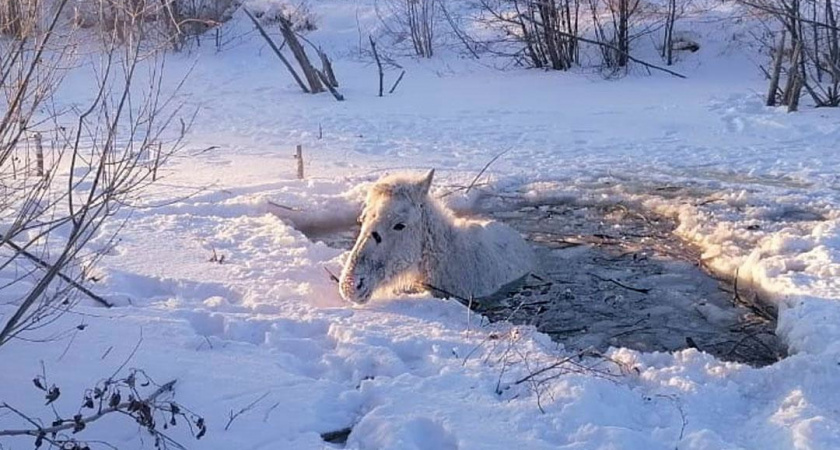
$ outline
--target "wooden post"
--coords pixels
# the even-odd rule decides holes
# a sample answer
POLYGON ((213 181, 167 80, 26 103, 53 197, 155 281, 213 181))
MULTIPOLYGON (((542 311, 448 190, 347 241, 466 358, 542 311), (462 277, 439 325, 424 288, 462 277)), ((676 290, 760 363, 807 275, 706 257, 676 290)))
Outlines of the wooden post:
POLYGON ((34 137, 35 141, 36 151, 36 172, 37 176, 42 177, 45 175, 44 166, 44 159, 42 141, 42 135, 39 133, 35 133, 34 137))
POLYGON ((295 158, 297 161, 297 175, 298 179, 304 179, 304 164, 302 152, 302 145, 297 145, 296 150, 295 158))

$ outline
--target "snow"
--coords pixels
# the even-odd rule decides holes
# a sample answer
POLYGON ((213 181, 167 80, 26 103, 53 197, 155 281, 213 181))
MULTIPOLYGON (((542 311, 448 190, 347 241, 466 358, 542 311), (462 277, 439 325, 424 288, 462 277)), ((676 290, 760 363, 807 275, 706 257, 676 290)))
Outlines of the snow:
MULTIPOLYGON (((763 81, 738 51, 703 34, 704 49, 676 65, 689 80, 639 72, 615 81, 586 72, 554 73, 520 70, 500 71, 447 54, 426 62, 396 56, 408 73, 394 95, 377 99, 375 68, 358 56, 359 29, 375 29, 376 17, 369 2, 326 1, 312 6, 321 27, 309 37, 331 49, 345 102, 300 93, 270 51, 252 34, 218 55, 212 48, 170 57, 168 69, 177 75, 193 70, 183 98, 201 109, 182 156, 161 172, 162 180, 143 195, 146 206, 130 213, 115 250, 101 262, 93 289, 120 305, 108 310, 85 304, 41 332, 43 337, 69 330, 57 344, 17 341, 1 348, 0 400, 47 419, 41 392, 29 387, 43 362, 48 378, 66 393, 55 404, 59 411, 76 411, 83 390, 118 368, 140 342, 128 365, 143 369, 159 382, 177 379, 175 399, 206 417, 209 433, 197 443, 179 426, 170 435, 189 448, 332 448, 318 434, 352 427, 347 449, 619 448, 640 449, 837 448, 840 444, 840 283, 839 112, 805 108, 795 115, 762 106, 763 81), (359 308, 344 302, 324 269, 339 273, 343 252, 318 241, 318 236, 353 224, 368 185, 386 171, 436 169, 440 194, 467 184, 491 157, 508 150, 491 168, 482 192, 539 199, 585 198, 594 201, 628 201, 678 221, 677 235, 701 247, 705 264, 721 276, 735 276, 779 307, 779 333, 792 355, 763 369, 722 361, 693 349, 661 354, 618 348, 580 360, 591 370, 571 371, 538 386, 516 381, 571 354, 534 328, 481 321, 455 302, 414 295, 378 300, 359 308), (303 144, 308 179, 294 180, 293 147, 303 144), (265 398, 225 427, 232 414, 266 394, 265 398)), ((119 448, 153 448, 146 434, 121 417, 107 417, 78 436, 109 441, 119 448)), ((87 73, 80 69, 69 76, 60 100, 75 105, 89 95, 87 73)), ((445 198, 452 207, 470 211, 477 196, 460 191, 445 198)), ((3 448, 24 448, 32 439, 0 440, 3 448)), ((26 425, 3 414, 0 430, 26 425)), ((113 232, 121 224, 113 221, 102 233, 113 232)), ((0 315, 12 310, 1 300, 0 315)))

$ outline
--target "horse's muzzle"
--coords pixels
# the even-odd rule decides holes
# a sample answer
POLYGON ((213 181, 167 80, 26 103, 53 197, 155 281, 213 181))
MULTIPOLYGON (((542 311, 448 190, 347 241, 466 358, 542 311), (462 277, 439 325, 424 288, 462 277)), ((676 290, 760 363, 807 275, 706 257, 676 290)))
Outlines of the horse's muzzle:
POLYGON ((371 286, 364 277, 359 277, 352 271, 345 271, 340 279, 339 288, 340 295, 346 300, 359 304, 364 304, 370 299, 372 292, 371 286))

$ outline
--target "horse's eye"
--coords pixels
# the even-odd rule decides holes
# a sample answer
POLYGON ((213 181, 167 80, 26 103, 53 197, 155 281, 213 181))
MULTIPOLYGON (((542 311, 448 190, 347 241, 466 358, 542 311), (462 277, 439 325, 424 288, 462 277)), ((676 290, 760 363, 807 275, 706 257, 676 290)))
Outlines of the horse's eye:
POLYGON ((401 223, 399 223, 395 225, 394 224, 393 229, 399 231, 404 229, 405 227, 405 225, 401 223))

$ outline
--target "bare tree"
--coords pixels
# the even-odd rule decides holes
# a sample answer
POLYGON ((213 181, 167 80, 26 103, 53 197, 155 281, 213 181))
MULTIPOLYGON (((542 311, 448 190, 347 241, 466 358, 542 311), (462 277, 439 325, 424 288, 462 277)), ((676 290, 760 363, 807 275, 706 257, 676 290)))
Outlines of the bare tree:
POLYGON ((74 35, 58 24, 70 0, 58 0, 32 39, 0 41, 0 69, 4 88, 0 102, 5 112, 0 121, 0 282, 0 293, 11 295, 10 312, 0 315, 0 346, 25 333, 45 326, 73 307, 79 299, 89 271, 108 249, 114 236, 103 232, 103 225, 119 218, 120 211, 137 200, 144 187, 151 183, 153 173, 179 148, 192 116, 177 122, 184 111, 173 95, 162 95, 163 71, 163 53, 146 45, 143 28, 130 23, 122 31, 114 30, 105 37, 103 58, 96 70, 93 99, 81 110, 60 111, 53 108, 53 95, 69 65, 74 35), (29 139, 35 132, 44 136, 44 174, 36 176, 29 154, 29 139), (132 31, 131 37, 121 33, 127 30, 132 31))
POLYGON ((668 66, 673 65, 674 29, 677 18, 677 0, 668 0, 665 23, 664 26, 664 35, 662 49, 662 56, 668 66))
POLYGON ((481 7, 490 18, 484 19, 489 25, 500 29, 505 37, 522 45, 511 54, 516 60, 524 65, 537 68, 548 68, 556 70, 567 70, 580 62, 579 44, 580 30, 580 0, 478 0, 481 7))
POLYGON ((305 50, 293 28, 292 23, 288 18, 281 16, 279 19, 280 29, 283 36, 299 65, 309 85, 309 89, 311 93, 319 93, 325 90, 317 71, 311 63, 305 50))
POLYGON ((610 44, 610 47, 601 46, 603 66, 609 69, 621 69, 626 67, 631 60, 632 43, 640 37, 648 34, 661 26, 660 18, 650 11, 645 11, 644 4, 639 0, 589 0, 593 26, 599 41, 610 44))
MULTIPOLYGON (((652 30, 653 26, 647 26, 628 36, 628 44, 620 47, 601 24, 597 0, 590 0, 589 6, 592 13, 593 30, 581 30, 581 0, 476 0, 485 15, 479 19, 488 28, 500 30, 501 37, 495 42, 485 41, 483 45, 496 55, 512 57, 517 64, 529 67, 565 70, 581 63, 581 44, 590 44, 600 51, 603 66, 615 71, 621 61, 634 62, 650 70, 661 71, 680 78, 685 78, 683 74, 644 61, 631 55, 628 46, 631 41, 652 30), (586 31, 594 32, 594 38, 584 37, 586 31)), ((632 24, 629 19, 632 15, 627 16, 628 30, 632 24)))
POLYGON ((40 0, 3 0, 0 4, 0 35, 8 36, 19 39, 29 36, 34 31, 35 19, 38 17, 41 6, 40 0))
POLYGON ((767 103, 786 105, 792 111, 797 109, 803 88, 817 107, 832 106, 840 106, 840 30, 837 25, 837 13, 834 0, 739 0, 743 4, 756 11, 763 17, 769 16, 772 20, 767 26, 771 30, 769 42, 764 42, 773 59, 773 71, 769 76, 771 83, 767 103), (783 88, 778 88, 782 76, 787 80, 783 88), (777 38, 783 31, 788 38, 786 41, 777 38), (776 45, 776 41, 781 41, 782 45, 776 45))
POLYGON ((439 14, 437 0, 383 0, 384 10, 380 9, 380 2, 377 3, 377 11, 388 33, 394 36, 397 41, 408 41, 411 45, 415 55, 425 58, 431 58, 434 54, 436 43, 436 31, 439 14))

